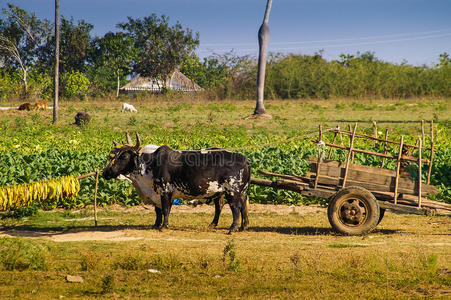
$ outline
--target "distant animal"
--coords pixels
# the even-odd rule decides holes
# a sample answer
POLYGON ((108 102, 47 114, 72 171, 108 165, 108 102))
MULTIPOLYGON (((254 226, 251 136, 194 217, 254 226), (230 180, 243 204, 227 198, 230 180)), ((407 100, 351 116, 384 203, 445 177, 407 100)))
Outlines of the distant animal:
POLYGON ((47 108, 47 102, 45 101, 41 101, 36 103, 35 104, 33 110, 37 110, 41 109, 46 110, 47 108))
POLYGON ((31 103, 25 103, 21 104, 18 108, 18 110, 25 110, 30 111, 32 106, 31 107, 31 103))
POLYGON ((130 179, 138 194, 147 203, 154 204, 156 215, 155 228, 168 228, 168 220, 172 202, 175 198, 190 199, 196 199, 204 203, 215 202, 215 216, 210 226, 215 227, 218 223, 221 210, 221 203, 225 197, 232 211, 233 222, 229 230, 229 234, 237 230, 239 219, 241 214, 241 230, 246 229, 249 223, 248 218, 248 210, 247 191, 250 179, 250 164, 244 155, 220 149, 211 149, 187 151, 175 151, 166 146, 161 146, 151 153, 143 153, 138 133, 136 137, 136 145, 133 144, 127 132, 127 143, 120 146, 114 141, 115 146, 109 154, 110 161, 103 171, 103 177, 108 180, 123 175, 130 179))
POLYGON ((138 112, 134 106, 130 104, 124 103, 122 103, 122 110, 120 111, 125 112, 136 112, 136 113, 138 112))
POLYGON ((90 122, 90 115, 86 112, 78 112, 75 117, 75 124, 79 126, 84 125, 90 122))

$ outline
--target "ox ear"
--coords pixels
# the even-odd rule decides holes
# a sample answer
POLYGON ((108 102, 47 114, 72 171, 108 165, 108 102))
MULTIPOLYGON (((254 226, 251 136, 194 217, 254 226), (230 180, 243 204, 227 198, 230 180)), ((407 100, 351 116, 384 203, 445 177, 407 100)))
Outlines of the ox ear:
POLYGON ((137 131, 136 133, 136 142, 135 149, 138 150, 141 146, 141 140, 139 135, 137 131))
POLYGON ((126 133, 126 141, 128 145, 133 145, 133 143, 129 134, 127 130, 126 133))

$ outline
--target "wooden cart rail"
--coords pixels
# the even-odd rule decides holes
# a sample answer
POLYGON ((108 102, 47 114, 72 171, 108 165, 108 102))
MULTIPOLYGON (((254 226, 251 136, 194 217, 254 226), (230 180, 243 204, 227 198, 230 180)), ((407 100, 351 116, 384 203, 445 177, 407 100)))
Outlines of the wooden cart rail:
MULTIPOLYGON (((353 160, 355 152, 396 160, 397 164, 394 181, 393 191, 390 184, 389 191, 393 192, 396 205, 399 193, 404 193, 404 190, 401 192, 399 185, 401 166, 402 162, 418 162, 418 171, 417 188, 413 190, 418 197, 418 202, 417 206, 421 208, 422 197, 424 194, 422 191, 423 186, 422 179, 422 164, 427 162, 428 166, 427 184, 429 185, 434 154, 434 140, 433 121, 430 126, 431 130, 430 137, 430 148, 424 149, 421 142, 425 140, 424 131, 422 128, 423 136, 418 138, 417 146, 406 144, 402 135, 399 142, 388 140, 388 133, 387 129, 385 139, 378 138, 377 136, 373 137, 360 133, 356 134, 357 122, 354 126, 352 131, 341 131, 338 127, 334 129, 326 129, 325 132, 332 132, 334 135, 332 143, 324 142, 322 126, 319 124, 319 135, 318 140, 311 140, 319 145, 323 145, 331 147, 328 158, 331 154, 332 148, 336 148, 344 150, 348 152, 342 176, 337 177, 341 179, 337 183, 341 188, 345 188, 348 180, 349 166, 353 160), (384 142, 384 153, 379 153, 371 151, 355 148, 354 143, 356 138, 370 139, 384 142), (336 145, 335 143, 337 136, 341 134, 350 135, 350 146, 336 145), (386 147, 387 143, 399 144, 398 155, 388 155, 386 147), (418 149, 417 158, 411 156, 406 154, 406 147, 412 147, 418 149), (422 159, 422 149, 430 151, 429 159, 422 159)), ((315 173, 314 187, 317 187, 321 174, 323 155, 318 147, 318 155, 315 173)), ((373 191, 375 187, 369 189, 373 191)))

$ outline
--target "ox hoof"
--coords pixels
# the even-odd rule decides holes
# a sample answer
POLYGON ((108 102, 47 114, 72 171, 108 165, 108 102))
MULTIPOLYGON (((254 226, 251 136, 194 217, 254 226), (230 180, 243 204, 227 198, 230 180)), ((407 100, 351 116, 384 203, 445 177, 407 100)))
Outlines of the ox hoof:
POLYGON ((228 235, 233 235, 231 234, 237 231, 237 227, 233 227, 229 229, 228 235))
POLYGON ((208 227, 208 229, 215 229, 217 226, 217 224, 211 223, 208 227))

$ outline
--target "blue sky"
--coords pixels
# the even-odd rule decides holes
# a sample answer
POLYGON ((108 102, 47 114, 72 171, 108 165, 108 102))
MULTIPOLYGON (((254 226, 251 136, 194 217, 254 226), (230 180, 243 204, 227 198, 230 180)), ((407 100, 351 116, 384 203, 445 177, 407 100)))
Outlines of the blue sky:
MULTIPOLYGON (((451 53, 451 0, 274 0, 269 21, 271 35, 268 49, 273 52, 304 54, 312 54, 323 49, 325 59, 337 59, 341 53, 354 54, 358 52, 372 51, 379 58, 385 61, 400 63, 404 60, 413 65, 434 65, 438 60, 438 54, 445 52, 451 53)), ((94 25, 94 35, 102 35, 109 31, 117 31, 115 24, 126 21, 127 15, 136 18, 147 16, 153 13, 168 15, 172 24, 179 20, 182 25, 200 33, 200 46, 198 53, 202 58, 214 53, 223 53, 232 50, 239 55, 258 55, 257 31, 262 21, 267 0, 116 0, 60 0, 60 11, 66 17, 73 16, 75 20, 84 19, 94 25)), ((54 0, 0 0, 2 9, 9 2, 36 13, 38 17, 53 20, 54 0)))

